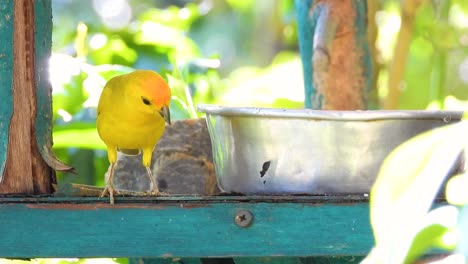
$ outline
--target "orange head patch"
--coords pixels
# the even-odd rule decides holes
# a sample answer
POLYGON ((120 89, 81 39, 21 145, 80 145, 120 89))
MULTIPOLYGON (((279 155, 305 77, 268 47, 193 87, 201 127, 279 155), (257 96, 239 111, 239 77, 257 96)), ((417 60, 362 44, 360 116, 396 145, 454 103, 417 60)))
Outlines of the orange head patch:
POLYGON ((156 106, 168 106, 170 101, 171 96, 171 92, 169 86, 161 76, 157 73, 153 71, 147 70, 139 70, 130 74, 135 76, 136 81, 141 88, 144 96, 156 106))

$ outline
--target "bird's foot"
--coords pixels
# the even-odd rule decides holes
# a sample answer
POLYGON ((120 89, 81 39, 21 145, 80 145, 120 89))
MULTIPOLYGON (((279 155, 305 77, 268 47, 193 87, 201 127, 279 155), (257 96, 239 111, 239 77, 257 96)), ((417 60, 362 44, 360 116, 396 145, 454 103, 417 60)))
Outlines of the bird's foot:
POLYGON ((151 192, 147 192, 148 195, 151 196, 169 196, 169 194, 164 192, 159 191, 159 189, 157 188, 153 188, 151 192))
POLYGON ((113 205, 114 203, 114 194, 118 195, 120 193, 116 190, 114 190, 113 186, 107 185, 104 189, 100 196, 100 199, 108 194, 109 196, 110 204, 113 205))

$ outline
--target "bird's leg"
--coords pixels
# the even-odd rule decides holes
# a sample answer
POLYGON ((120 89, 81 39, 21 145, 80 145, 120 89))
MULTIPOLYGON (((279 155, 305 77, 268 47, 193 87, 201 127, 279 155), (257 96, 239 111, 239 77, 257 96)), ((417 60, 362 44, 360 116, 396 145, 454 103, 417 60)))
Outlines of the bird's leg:
POLYGON ((113 182, 113 178, 115 162, 114 161, 111 165, 109 175, 109 177, 107 181, 106 186, 100 196, 101 198, 105 196, 108 192, 109 194, 110 204, 113 205, 114 203, 114 199, 113 195, 114 193, 113 182))
POLYGON ((159 190, 158 186, 154 178, 151 170, 150 167, 145 167, 147 171, 147 174, 150 180, 150 185, 152 192, 151 190, 151 195, 155 195, 156 196, 161 194, 159 190))
POLYGON ((151 147, 149 148, 144 148, 142 149, 143 153, 142 160, 143 165, 146 169, 147 170, 147 174, 150 180, 151 193, 149 194, 156 196, 162 195, 166 195, 166 194, 159 191, 158 186, 156 182, 152 172, 150 168, 153 149, 155 147, 151 147))

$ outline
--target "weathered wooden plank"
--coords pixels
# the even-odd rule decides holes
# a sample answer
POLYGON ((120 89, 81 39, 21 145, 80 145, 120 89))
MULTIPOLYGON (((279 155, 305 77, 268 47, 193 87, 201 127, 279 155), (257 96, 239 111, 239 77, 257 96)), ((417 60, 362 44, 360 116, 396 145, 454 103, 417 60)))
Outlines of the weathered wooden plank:
POLYGON ((105 201, 69 204, 60 198, 41 198, 29 203, 11 198, 10 201, 0 200, 0 257, 173 257, 290 256, 357 255, 365 255, 373 245, 373 239, 369 222, 368 204, 364 202, 334 203, 308 202, 286 202, 279 200, 275 202, 237 201, 233 198, 205 203, 205 198, 194 198, 189 201, 181 201, 159 198, 151 203, 125 203, 112 206, 105 201), (241 209, 250 211, 254 217, 252 224, 244 229, 235 224, 236 213, 241 209))
POLYGON ((7 160, 5 171, 4 180, 0 186, 0 193, 17 193, 28 192, 33 193, 34 189, 32 175, 32 165, 31 144, 30 140, 31 136, 32 101, 34 87, 32 83, 34 71, 33 54, 33 48, 34 16, 31 3, 24 0, 14 1, 14 12, 12 13, 14 24, 12 48, 13 50, 13 113, 9 130, 7 160))
POLYGON ((13 6, 13 23, 14 27, 13 34, 13 42, 8 43, 13 47, 13 91, 12 95, 13 101, 13 112, 9 129, 7 158, 5 169, 4 179, 0 186, 0 193, 49 193, 51 189, 51 180, 50 178, 52 171, 42 158, 38 150, 35 137, 36 102, 37 96, 36 90, 35 53, 35 16, 34 1, 30 0, 15 0, 13 6))
MULTIPOLYGON (((299 195, 295 196, 291 195, 280 196, 247 196, 229 195, 207 196, 192 195, 192 196, 183 195, 160 196, 156 197, 152 196, 115 196, 115 202, 120 204, 135 203, 170 203, 177 202, 184 203, 188 202, 203 203, 207 204, 212 203, 238 203, 242 202, 251 203, 290 203, 321 204, 328 203, 335 204, 368 203, 369 199, 367 195, 352 194, 354 195, 299 195)), ((41 196, 37 195, 0 195, 0 204, 23 203, 49 203, 53 204, 64 203, 82 204, 108 202, 108 198, 98 198, 100 191, 93 197, 72 197, 64 196, 60 193, 56 194, 58 196, 53 196, 45 195, 41 196)), ((96 187, 102 192, 103 188, 96 187)))

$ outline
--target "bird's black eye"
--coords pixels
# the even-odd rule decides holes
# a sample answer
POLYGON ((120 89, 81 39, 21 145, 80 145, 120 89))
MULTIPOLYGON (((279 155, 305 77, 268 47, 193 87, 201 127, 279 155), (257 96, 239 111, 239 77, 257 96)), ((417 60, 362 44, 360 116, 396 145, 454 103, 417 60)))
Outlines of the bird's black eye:
POLYGON ((142 101, 145 105, 151 105, 151 103, 147 98, 143 97, 141 97, 142 101))

